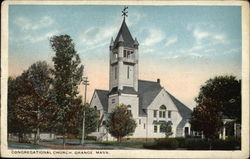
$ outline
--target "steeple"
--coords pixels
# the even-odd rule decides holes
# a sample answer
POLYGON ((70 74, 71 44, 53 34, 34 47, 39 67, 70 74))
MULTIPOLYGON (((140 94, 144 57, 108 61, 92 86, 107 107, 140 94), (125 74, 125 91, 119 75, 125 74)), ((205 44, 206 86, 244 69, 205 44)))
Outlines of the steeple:
POLYGON ((129 30, 125 21, 125 19, 124 17, 122 24, 118 33, 115 40, 114 44, 115 48, 118 44, 118 43, 121 39, 122 38, 124 42, 124 46, 127 47, 132 47, 133 49, 134 45, 135 41, 134 41, 132 36, 129 30))
POLYGON ((109 108, 108 112, 111 112, 113 108, 117 105, 122 103, 126 105, 131 105, 130 109, 134 115, 137 115, 139 110, 138 105, 139 102, 138 93, 138 46, 139 44, 137 40, 133 38, 130 32, 126 23, 127 11, 128 7, 124 7, 122 12, 122 16, 124 16, 121 26, 115 40, 111 40, 110 48, 110 52, 109 77, 109 108))

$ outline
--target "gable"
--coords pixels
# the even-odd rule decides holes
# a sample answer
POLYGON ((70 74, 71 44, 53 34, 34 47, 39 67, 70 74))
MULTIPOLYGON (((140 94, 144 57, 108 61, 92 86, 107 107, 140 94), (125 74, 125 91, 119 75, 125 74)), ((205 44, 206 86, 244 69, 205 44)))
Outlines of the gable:
POLYGON ((173 102, 176 106, 178 110, 178 111, 183 118, 188 119, 191 117, 192 110, 182 103, 172 95, 168 92, 166 91, 169 95, 173 102))
POLYGON ((93 95, 91 102, 91 106, 95 106, 95 104, 98 108, 99 106, 100 105, 101 105, 103 110, 106 111, 108 111, 108 94, 109 92, 105 90, 100 90, 96 89, 93 95))
POLYGON ((160 92, 158 94, 154 99, 148 108, 149 109, 159 109, 162 105, 166 106, 166 109, 169 110, 174 111, 178 111, 178 110, 175 104, 170 97, 166 92, 163 87, 160 92))
MULTIPOLYGON (((156 99, 159 94, 164 92, 166 94, 165 97, 160 97, 163 99, 158 99, 158 101, 165 100, 166 103, 168 103, 167 105, 171 106, 172 111, 173 110, 177 110, 182 117, 183 118, 187 119, 191 117, 192 110, 185 105, 176 98, 171 94, 164 89, 158 82, 150 81, 138 80, 138 86, 139 104, 139 115, 146 115, 146 111, 145 111, 156 99)), ((156 103, 157 107, 159 105, 160 107, 160 103, 156 103)))

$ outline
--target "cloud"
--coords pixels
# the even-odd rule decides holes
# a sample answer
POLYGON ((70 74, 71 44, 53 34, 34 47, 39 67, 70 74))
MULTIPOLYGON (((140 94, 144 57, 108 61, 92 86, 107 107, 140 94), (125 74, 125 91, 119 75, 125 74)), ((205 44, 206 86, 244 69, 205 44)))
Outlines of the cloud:
POLYGON ((163 32, 158 29, 150 29, 148 30, 149 34, 147 38, 146 36, 146 40, 145 38, 144 42, 142 42, 142 45, 147 46, 151 46, 155 44, 160 42, 165 39, 165 36, 163 32))
POLYGON ((143 49, 142 52, 145 53, 152 53, 156 51, 153 49, 143 49))
POLYGON ((165 44, 166 48, 167 47, 177 42, 178 38, 177 36, 173 36, 175 37, 171 37, 168 39, 167 40, 165 44))
POLYGON ((48 39, 54 35, 58 34, 60 32, 57 30, 53 30, 55 31, 51 31, 42 35, 34 36, 33 36, 30 34, 24 37, 23 40, 27 41, 25 40, 27 40, 31 42, 32 43, 40 42, 44 40, 48 39))
POLYGON ((199 41, 203 39, 208 37, 209 35, 209 33, 205 31, 203 31, 197 28, 195 28, 193 32, 193 35, 197 41, 199 41))
POLYGON ((54 22, 54 21, 51 17, 47 16, 45 16, 41 17, 38 21, 32 21, 26 18, 22 17, 16 17, 14 21, 14 23, 20 27, 22 29, 20 30, 26 31, 35 30, 49 26, 53 24, 54 22))
MULTIPOLYGON (((220 43, 226 43, 227 41, 226 34, 222 32, 219 32, 221 33, 211 30, 211 28, 207 27, 206 29, 202 28, 199 26, 195 26, 192 31, 193 32, 193 36, 195 39, 197 44, 199 44, 203 43, 204 40, 208 40, 211 43, 217 44, 220 43)), ((191 30, 190 27, 189 25, 189 30, 191 30)))
POLYGON ((105 28, 97 27, 93 27, 89 28, 82 33, 79 38, 81 42, 83 45, 92 46, 102 43, 105 41, 109 40, 110 42, 112 35, 114 35, 116 31, 117 30, 113 28, 115 27, 103 27, 105 28))
POLYGON ((126 21, 127 25, 130 26, 137 24, 144 16, 145 18, 145 14, 144 14, 137 12, 130 12, 128 16, 131 18, 127 18, 126 21))

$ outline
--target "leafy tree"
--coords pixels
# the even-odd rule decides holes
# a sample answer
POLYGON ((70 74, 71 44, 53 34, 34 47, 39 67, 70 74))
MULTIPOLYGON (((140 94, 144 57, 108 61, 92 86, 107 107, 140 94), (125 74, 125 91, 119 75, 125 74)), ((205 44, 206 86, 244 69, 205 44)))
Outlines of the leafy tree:
POLYGON ((201 88, 198 97, 195 99, 197 104, 201 104, 202 100, 210 98, 211 99, 217 104, 216 107, 218 111, 222 112, 222 114, 230 118, 235 119, 239 122, 241 121, 241 80, 237 80, 235 76, 216 76, 215 78, 211 79, 209 79, 201 88))
POLYGON ((56 113, 57 113, 56 126, 58 133, 63 134, 63 142, 65 147, 66 134, 70 132, 72 127, 77 127, 77 123, 79 116, 75 115, 76 109, 80 106, 76 104, 77 96, 79 94, 78 89, 78 85, 82 82, 83 68, 81 64, 80 58, 75 49, 73 41, 69 35, 61 35, 59 36, 54 36, 50 39, 50 43, 52 48, 55 53, 55 57, 53 57, 54 67, 53 75, 54 75, 53 89, 55 97, 55 101, 57 110, 56 113))
POLYGON ((84 107, 85 111, 85 136, 92 132, 96 131, 98 124, 100 115, 99 114, 94 108, 89 107, 89 105, 85 105, 84 107))
POLYGON ((160 130, 161 132, 165 132, 166 137, 168 137, 172 135, 173 134, 172 129, 172 122, 170 121, 166 122, 165 122, 160 125, 160 130))
POLYGON ((16 100, 15 107, 15 112, 17 120, 23 125, 26 131, 30 131, 35 130, 36 134, 35 143, 39 142, 40 130, 47 129, 52 126, 51 123, 51 119, 55 113, 48 96, 49 94, 49 89, 51 82, 51 74, 50 69, 46 62, 37 62, 30 66, 28 70, 23 72, 21 76, 17 78, 18 84, 18 92, 19 96, 16 100))
POLYGON ((107 128, 108 132, 120 142, 121 142, 121 138, 134 132, 136 127, 137 126, 135 121, 132 117, 128 110, 127 111, 127 106, 123 104, 117 106, 109 115, 107 123, 107 128))
POLYGON ((199 95, 195 100, 197 105, 192 114, 191 121, 191 126, 192 130, 197 131, 202 131, 207 138, 212 138, 218 135, 219 130, 222 125, 222 116, 226 116, 230 118, 235 119, 239 122, 241 121, 241 81, 236 79, 236 77, 232 76, 216 76, 216 77, 207 81, 200 89, 199 95))
POLYGON ((213 100, 209 99, 204 99, 193 111, 191 115, 191 122, 190 120, 191 125, 191 129, 195 131, 203 132, 204 136, 207 138, 212 138, 216 137, 222 125, 221 117, 219 112, 218 112, 216 108, 216 104, 213 100))
POLYGON ((8 103, 7 101, 8 109, 8 119, 7 117, 8 125, 8 134, 13 133, 18 133, 19 139, 20 142, 20 136, 21 138, 24 130, 24 127, 21 122, 17 119, 16 108, 15 106, 18 98, 20 96, 18 92, 18 84, 17 79, 13 77, 9 77, 8 80, 8 103))

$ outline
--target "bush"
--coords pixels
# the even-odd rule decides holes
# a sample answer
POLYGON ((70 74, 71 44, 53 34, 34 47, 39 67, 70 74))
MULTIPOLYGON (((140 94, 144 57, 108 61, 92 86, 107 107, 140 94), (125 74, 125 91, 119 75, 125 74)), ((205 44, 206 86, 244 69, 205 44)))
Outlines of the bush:
POLYGON ((158 148, 155 142, 148 142, 150 143, 145 143, 143 144, 143 148, 152 149, 158 149, 158 148))
POLYGON ((183 137, 176 137, 178 138, 174 138, 178 141, 178 147, 181 148, 186 148, 186 144, 185 143, 186 139, 183 137))
POLYGON ((159 148, 166 149, 176 149, 178 146, 178 141, 174 138, 161 138, 163 139, 158 139, 156 140, 156 144, 157 144, 159 148))
POLYGON ((187 149, 190 150, 209 150, 210 146, 209 142, 206 140, 201 139, 197 138, 188 138, 190 139, 186 139, 185 144, 187 149))
POLYGON ((232 150, 241 149, 241 140, 237 138, 233 137, 229 137, 228 139, 224 140, 220 140, 218 139, 213 141, 212 144, 212 149, 215 150, 232 150))
POLYGON ((92 140, 96 141, 97 139, 97 137, 95 136, 86 136, 86 140, 92 140))
POLYGON ((234 137, 231 137, 225 140, 218 139, 214 139, 209 141, 205 139, 198 139, 194 138, 186 139, 185 145, 186 143, 186 148, 190 150, 211 150, 209 149, 216 150, 236 150, 241 148, 241 143, 240 139, 238 139, 234 137))
POLYGON ((161 139, 157 139, 154 141, 156 142, 143 144, 144 149, 145 148, 152 149, 176 149, 178 146, 178 141, 174 138, 163 138, 161 139))

